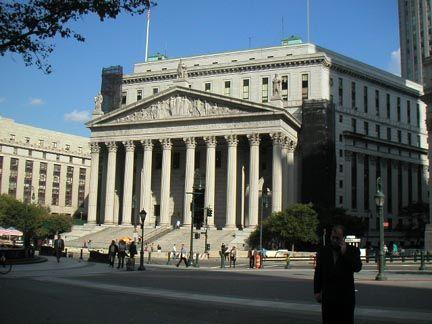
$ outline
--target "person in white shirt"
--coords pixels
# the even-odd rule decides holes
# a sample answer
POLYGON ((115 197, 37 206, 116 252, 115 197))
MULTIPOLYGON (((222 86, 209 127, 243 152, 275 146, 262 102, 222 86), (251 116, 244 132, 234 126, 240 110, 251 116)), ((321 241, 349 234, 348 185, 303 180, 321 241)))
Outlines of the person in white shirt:
POLYGON ((171 252, 171 258, 174 260, 178 259, 177 258, 177 253, 176 244, 173 244, 173 246, 171 252))

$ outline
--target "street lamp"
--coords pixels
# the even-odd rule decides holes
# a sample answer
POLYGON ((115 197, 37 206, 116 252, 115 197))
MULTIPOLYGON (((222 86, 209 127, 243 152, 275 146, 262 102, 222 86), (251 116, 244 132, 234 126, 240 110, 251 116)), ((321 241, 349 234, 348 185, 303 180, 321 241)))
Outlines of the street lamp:
POLYGON ((375 203, 377 207, 377 211, 379 216, 380 232, 379 258, 379 271, 375 279, 381 281, 386 279, 384 275, 384 232, 383 215, 383 211, 384 199, 385 197, 382 191, 381 177, 377 178, 377 191, 374 197, 375 203))
POLYGON ((263 227, 263 219, 264 209, 268 207, 269 202, 269 198, 271 193, 269 188, 267 188, 263 191, 262 192, 262 205, 260 217, 260 253, 262 253, 263 246, 262 245, 263 227))
POLYGON ((191 221, 190 242, 190 246, 189 265, 192 265, 193 261, 193 235, 194 223, 195 201, 195 197, 196 195, 200 195, 204 194, 201 192, 204 188, 204 181, 198 169, 196 169, 194 173, 194 177, 193 190, 192 192, 186 192, 186 194, 190 194, 192 195, 191 216, 191 221))
POLYGON ((138 269, 139 270, 141 271, 146 270, 144 264, 144 250, 143 246, 144 242, 144 224, 147 213, 144 209, 140 211, 139 214, 141 221, 141 228, 142 232, 141 241, 140 262, 140 265, 138 269))

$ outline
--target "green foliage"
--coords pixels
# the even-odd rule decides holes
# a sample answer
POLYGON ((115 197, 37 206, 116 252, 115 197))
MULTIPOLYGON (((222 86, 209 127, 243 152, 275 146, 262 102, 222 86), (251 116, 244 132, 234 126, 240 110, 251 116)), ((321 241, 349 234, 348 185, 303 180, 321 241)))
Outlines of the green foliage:
POLYGON ((367 230, 368 226, 367 220, 359 217, 348 214, 345 209, 341 208, 326 208, 319 206, 314 206, 315 211, 318 213, 319 225, 318 231, 319 235, 322 235, 324 229, 328 230, 326 231, 329 236, 331 228, 335 225, 340 225, 344 226, 346 231, 345 235, 354 235, 358 237, 362 237, 367 230))
MULTIPOLYGON (((306 243, 315 243, 319 240, 316 232, 318 224, 317 214, 311 205, 299 204, 295 204, 282 212, 274 213, 263 222, 263 247, 267 248, 274 244, 275 244, 279 247, 288 247, 294 244, 296 245, 306 243)), ((259 227, 253 232, 252 232, 248 240, 249 245, 256 247, 259 247, 259 227)))
POLYGON ((51 236, 58 232, 70 231, 72 224, 72 219, 66 215, 52 215, 49 213, 49 209, 35 204, 26 204, 17 200, 14 198, 7 195, 0 195, 0 226, 7 227, 13 227, 23 232, 24 236, 24 243, 27 247, 32 238, 51 236))
POLYGON ((78 21, 84 16, 91 14, 96 14, 102 22, 107 18, 114 19, 121 13, 132 14, 143 14, 151 5, 155 5, 155 1, 147 0, 98 0, 90 1, 78 0, 74 1, 54 0, 32 0, 28 1, 0 1, 0 55, 4 56, 7 52, 21 54, 26 65, 34 64, 46 73, 51 73, 51 66, 45 62, 49 55, 54 49, 54 45, 46 42, 57 36, 64 38, 72 37, 81 42, 86 41, 82 35, 73 31, 69 28, 70 22, 78 21))
POLYGON ((405 239, 410 240, 415 240, 417 247, 423 238, 426 224, 428 219, 429 211, 429 204, 421 202, 417 202, 408 205, 402 208, 399 214, 399 217, 402 218, 402 225, 395 228, 404 233, 405 239))

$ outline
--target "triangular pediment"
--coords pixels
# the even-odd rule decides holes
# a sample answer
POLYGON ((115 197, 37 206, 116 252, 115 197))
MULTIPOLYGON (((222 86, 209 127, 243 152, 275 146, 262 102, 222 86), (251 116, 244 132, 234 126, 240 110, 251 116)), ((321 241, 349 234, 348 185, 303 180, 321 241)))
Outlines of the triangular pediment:
POLYGON ((115 110, 94 119, 86 124, 90 127, 121 124, 135 122, 141 123, 170 121, 182 119, 188 119, 211 118, 248 115, 254 115, 262 113, 267 113, 283 112, 283 109, 278 108, 234 98, 182 87, 176 86, 124 107, 115 110))

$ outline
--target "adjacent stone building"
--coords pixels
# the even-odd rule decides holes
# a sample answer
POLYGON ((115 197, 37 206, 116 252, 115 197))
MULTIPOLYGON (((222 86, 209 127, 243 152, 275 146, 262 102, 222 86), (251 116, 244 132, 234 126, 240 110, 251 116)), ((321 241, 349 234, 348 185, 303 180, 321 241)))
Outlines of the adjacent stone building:
POLYGON ((90 164, 89 139, 84 137, 76 136, 34 127, 17 123, 11 119, 0 117, 0 194, 8 194, 26 203, 37 203, 50 208, 52 214, 67 214, 72 216, 75 212, 84 218, 87 213, 87 202, 90 164))
POLYGON ((190 204, 193 179, 196 171, 205 178, 205 188, 199 196, 201 207, 213 209, 215 218, 209 219, 209 225, 224 228, 256 226, 261 212, 261 192, 269 188, 271 192, 270 207, 263 212, 279 211, 295 202, 311 202, 325 206, 346 208, 350 213, 370 220, 370 230, 374 231, 378 225, 373 197, 376 191, 376 179, 381 176, 386 200, 384 211, 391 230, 398 228, 400 209, 412 202, 428 200, 428 163, 424 104, 420 99, 423 86, 312 44, 300 44, 298 39, 288 39, 280 46, 137 63, 131 75, 124 75, 120 66, 103 70, 101 92, 92 119, 87 125, 91 130, 91 177, 89 203, 89 222, 109 224, 130 224, 139 210, 144 208, 148 213, 147 224, 171 225, 178 219, 187 225, 191 220, 190 204))

